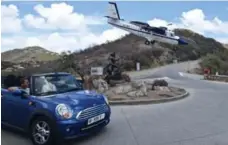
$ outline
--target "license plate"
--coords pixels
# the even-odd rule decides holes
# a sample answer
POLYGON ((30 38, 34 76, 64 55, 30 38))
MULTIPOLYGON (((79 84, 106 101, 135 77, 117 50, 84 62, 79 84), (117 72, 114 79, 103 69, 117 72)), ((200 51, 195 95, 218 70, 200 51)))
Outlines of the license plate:
POLYGON ((105 118, 105 114, 103 114, 105 113, 101 114, 92 118, 88 119, 88 125, 92 124, 105 118))

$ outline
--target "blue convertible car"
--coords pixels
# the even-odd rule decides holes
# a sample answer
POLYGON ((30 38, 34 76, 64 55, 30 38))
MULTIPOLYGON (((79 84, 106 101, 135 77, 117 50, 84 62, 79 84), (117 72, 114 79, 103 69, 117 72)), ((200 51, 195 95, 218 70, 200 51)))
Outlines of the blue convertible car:
POLYGON ((2 111, 1 120, 3 125, 26 131, 29 135, 34 145, 46 145, 55 144, 61 140, 76 138, 90 134, 91 132, 98 131, 109 123, 111 111, 107 98, 103 95, 92 91, 84 90, 82 86, 75 77, 67 73, 50 73, 46 74, 42 74, 34 75, 29 78, 30 83, 30 94, 26 94, 23 90, 8 91, 7 88, 2 88, 1 91, 2 111))

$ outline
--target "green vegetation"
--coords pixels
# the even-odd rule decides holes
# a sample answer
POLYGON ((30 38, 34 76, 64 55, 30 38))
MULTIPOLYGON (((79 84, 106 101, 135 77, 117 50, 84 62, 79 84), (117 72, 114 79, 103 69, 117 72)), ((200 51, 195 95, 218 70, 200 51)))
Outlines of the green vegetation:
POLYGON ((21 49, 15 49, 11 50, 1 53, 2 59, 4 61, 6 61, 18 63, 22 62, 37 61, 43 62, 46 61, 51 61, 55 60, 59 58, 59 54, 49 51, 41 47, 37 46, 31 46, 33 47, 28 47, 21 49))
MULTIPOLYGON (((202 63, 200 64, 202 68, 211 68, 213 72, 217 71, 221 74, 227 74, 228 66, 228 49, 225 48, 224 45, 218 42, 211 38, 207 38, 201 35, 188 30, 182 29, 176 29, 175 32, 178 35, 182 36, 186 39, 193 43, 186 46, 174 46, 167 44, 161 43, 157 43, 153 46, 146 46, 144 43, 146 39, 132 35, 128 35, 124 37, 112 42, 108 42, 104 44, 93 46, 82 51, 72 53, 68 52, 63 53, 60 55, 53 53, 42 48, 37 46, 31 47, 21 50, 17 49, 7 52, 2 53, 2 62, 11 60, 20 62, 22 60, 28 62, 33 60, 37 60, 40 66, 35 68, 34 65, 25 66, 21 65, 27 68, 22 71, 26 73, 31 72, 31 73, 36 72, 36 73, 56 71, 72 71, 81 72, 83 75, 89 72, 90 67, 99 66, 105 66, 107 63, 107 57, 110 53, 115 52, 121 59, 122 68, 127 71, 135 70, 136 66, 136 62, 140 62, 142 69, 154 67, 163 65, 171 63, 175 60, 182 61, 194 60, 202 58, 202 63)), ((3 66, 7 69, 11 64, 5 62, 3 66)))
POLYGON ((43 54, 39 54, 36 56, 37 60, 42 61, 50 61, 58 59, 60 57, 56 54, 52 54, 42 53, 43 54))
POLYGON ((208 68, 210 69, 212 74, 215 74, 217 72, 222 75, 228 75, 228 50, 224 50, 222 51, 218 51, 214 53, 210 54, 205 55, 207 56, 202 57, 202 62, 200 64, 201 68, 208 68))

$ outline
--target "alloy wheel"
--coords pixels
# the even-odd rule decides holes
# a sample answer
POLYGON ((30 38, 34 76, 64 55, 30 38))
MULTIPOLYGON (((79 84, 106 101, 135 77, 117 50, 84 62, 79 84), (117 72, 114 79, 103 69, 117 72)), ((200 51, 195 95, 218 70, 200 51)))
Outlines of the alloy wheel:
POLYGON ((47 122, 43 121, 39 121, 33 126, 32 135, 33 136, 35 143, 36 141, 36 143, 41 145, 46 143, 48 140, 50 136, 50 127, 47 122))

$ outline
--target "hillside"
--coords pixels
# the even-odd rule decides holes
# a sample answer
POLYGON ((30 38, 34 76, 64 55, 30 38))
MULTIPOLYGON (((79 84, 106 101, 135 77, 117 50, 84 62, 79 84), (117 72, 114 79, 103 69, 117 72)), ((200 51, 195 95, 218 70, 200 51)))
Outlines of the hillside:
POLYGON ((228 49, 228 44, 224 44, 224 47, 228 49))
MULTIPOLYGON (((119 39, 115 41, 85 49, 84 51, 77 52, 64 56, 71 59, 66 59, 66 62, 63 63, 61 59, 52 61, 42 64, 38 67, 34 68, 29 67, 29 68, 23 71, 27 73, 56 71, 65 71, 66 67, 74 62, 74 67, 79 67, 84 73, 88 73, 91 66, 104 66, 108 63, 107 58, 110 53, 115 52, 121 58, 121 62, 123 69, 128 71, 135 69, 135 63, 140 61, 142 69, 150 67, 154 67, 160 65, 171 63, 175 60, 182 61, 191 60, 195 60, 213 53, 218 52, 222 52, 228 50, 222 44, 211 38, 207 38, 203 36, 188 30, 182 29, 175 30, 176 34, 180 35, 196 43, 193 46, 192 44, 185 46, 172 46, 168 44, 157 43, 153 46, 148 46, 144 44, 145 39, 136 36, 131 34, 119 39)), ((15 58, 19 56, 11 56, 15 58)))
POLYGON ((88 59, 88 64, 95 65, 104 65, 107 59, 107 55, 112 52, 116 52, 123 60, 125 69, 129 70, 130 69, 135 68, 135 61, 140 62, 143 68, 152 67, 156 65, 160 65, 169 63, 173 62, 176 58, 178 61, 195 60, 201 57, 206 55, 208 53, 213 53, 217 51, 221 51, 225 49, 223 45, 215 40, 211 38, 207 38, 203 36, 188 30, 182 29, 175 30, 176 34, 183 36, 196 43, 196 44, 192 45, 182 46, 172 46, 168 44, 157 43, 153 46, 148 46, 144 44, 145 39, 130 34, 118 40, 104 44, 92 47, 80 52, 74 54, 75 58, 77 58, 79 62, 84 63, 85 55, 88 59))
POLYGON ((32 46, 34 47, 28 47, 21 49, 15 49, 1 53, 1 60, 4 61, 14 62, 19 63, 23 62, 36 61, 47 61, 54 60, 59 58, 58 54, 47 50, 41 47, 37 46, 32 46))

